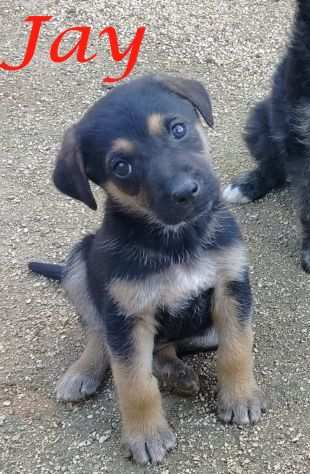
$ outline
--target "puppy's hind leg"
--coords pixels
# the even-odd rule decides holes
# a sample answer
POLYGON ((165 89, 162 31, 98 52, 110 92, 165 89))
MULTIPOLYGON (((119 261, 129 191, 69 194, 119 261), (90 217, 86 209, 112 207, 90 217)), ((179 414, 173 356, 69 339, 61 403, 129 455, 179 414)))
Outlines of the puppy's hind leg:
POLYGON ((307 156, 307 158, 300 159, 290 164, 294 171, 291 173, 293 186, 294 186, 297 199, 297 205, 299 213, 301 226, 302 247, 301 260, 302 267, 305 272, 310 273, 310 162, 307 156))
POLYGON ((301 260, 302 268, 308 273, 310 273, 310 157, 310 101, 302 99, 299 103, 295 104, 294 109, 294 121, 291 122, 287 142, 288 153, 286 165, 288 174, 292 183, 295 195, 296 204, 299 214, 301 226, 302 247, 301 260))
POLYGON ((58 400, 67 401, 78 401, 86 398, 95 393, 102 382, 104 375, 110 364, 109 356, 106 346, 103 322, 89 294, 87 283, 86 267, 83 255, 83 245, 85 245, 86 239, 75 246, 71 254, 68 259, 62 284, 69 298, 81 316, 82 320, 87 330, 87 344, 80 358, 74 363, 69 368, 57 384, 56 393, 58 400))
POLYGON ((179 356, 196 353, 213 351, 217 349, 218 343, 218 337, 214 326, 210 326, 204 334, 194 337, 190 337, 165 344, 160 344, 155 348, 153 366, 153 371, 156 377, 165 385, 174 392, 183 396, 189 396, 196 395, 200 389, 200 385, 199 378, 192 368, 185 364, 179 356))
POLYGON ((80 358, 70 366, 58 383, 56 391, 58 401, 71 401, 76 402, 84 399, 95 393, 101 384, 105 373, 110 365, 109 356, 105 344, 104 336, 101 331, 89 330, 87 344, 80 358))
POLYGON ((200 387, 198 375, 177 356, 176 349, 176 345, 173 343, 168 343, 157 346, 154 353, 153 368, 153 373, 159 380, 162 383, 174 392, 180 395, 189 396, 197 394, 200 387))
POLYGON ((244 138, 248 148, 257 165, 255 169, 244 173, 234 179, 230 185, 226 187, 223 193, 223 197, 227 202, 238 203, 244 203, 256 200, 264 196, 273 189, 281 186, 285 183, 286 179, 284 164, 276 145, 272 137, 268 118, 269 106, 269 99, 258 104, 251 113, 244 134, 244 138))

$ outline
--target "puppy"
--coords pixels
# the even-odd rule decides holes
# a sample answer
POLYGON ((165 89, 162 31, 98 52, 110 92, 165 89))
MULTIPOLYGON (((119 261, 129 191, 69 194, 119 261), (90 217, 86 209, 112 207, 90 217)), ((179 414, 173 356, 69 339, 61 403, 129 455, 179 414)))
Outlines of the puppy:
POLYGON ((273 189, 284 185, 287 181, 291 181, 295 192, 302 230, 302 253, 301 257, 302 267, 306 272, 310 272, 310 4, 308 0, 298 0, 294 27, 290 45, 274 76, 271 95, 256 105, 250 114, 244 135, 246 143, 257 165, 255 169, 236 178, 224 191, 224 199, 229 202, 237 202, 242 203, 257 200, 273 189))
POLYGON ((252 303, 245 247, 235 220, 222 204, 218 182, 211 167, 207 142, 199 116, 209 125, 214 125, 209 94, 199 82, 167 76, 155 75, 134 80, 118 87, 96 103, 79 122, 67 131, 55 168, 54 183, 60 191, 83 202, 92 209, 97 208, 89 180, 104 188, 107 197, 103 222, 96 234, 87 236, 73 248, 65 266, 40 263, 29 264, 34 271, 60 280, 87 327, 88 342, 80 358, 67 372, 58 385, 57 396, 59 400, 77 400, 95 392, 102 381, 106 369, 111 366, 122 416, 124 445, 137 463, 160 462, 168 451, 176 446, 176 438, 166 419, 155 374, 168 376, 183 391, 197 387, 197 379, 177 356, 179 350, 198 350, 217 345, 218 405, 219 418, 226 422, 245 423, 255 422, 260 418, 263 405, 253 372, 251 314, 252 303))

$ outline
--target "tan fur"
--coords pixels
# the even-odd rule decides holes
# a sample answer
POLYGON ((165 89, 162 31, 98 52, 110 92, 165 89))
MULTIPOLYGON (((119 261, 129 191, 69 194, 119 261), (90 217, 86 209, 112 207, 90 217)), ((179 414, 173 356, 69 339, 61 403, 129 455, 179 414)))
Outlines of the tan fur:
POLYGON ((130 211, 130 210, 136 213, 143 214, 147 214, 147 201, 145 195, 141 193, 135 196, 131 196, 124 192, 120 189, 112 182, 105 183, 105 191, 115 200, 125 207, 130 211))
POLYGON ((217 252, 216 258, 217 266, 217 279, 220 284, 238 279, 246 267, 248 262, 248 258, 245 246, 241 243, 237 243, 239 244, 227 248, 217 252))
POLYGON ((142 216, 151 222, 161 225, 161 223, 149 207, 148 200, 146 194, 143 190, 135 196, 128 195, 120 189, 112 182, 109 182, 104 184, 104 189, 111 198, 126 208, 129 213, 131 213, 142 216))
POLYGON ((225 291, 225 286, 216 289, 214 312, 213 316, 219 339, 219 345, 217 353, 217 365, 218 381, 220 389, 224 392, 226 397, 236 400, 250 396, 256 388, 256 384, 253 372, 253 359, 252 352, 253 336, 250 321, 245 321, 241 322, 238 318, 238 303, 225 291))
POLYGON ((153 313, 160 304, 167 306, 172 311, 177 311, 188 299, 191 296, 197 295, 201 290, 211 286, 214 282, 215 276, 215 272, 214 263, 204 259, 196 262, 196 265, 174 265, 166 271, 151 276, 142 281, 130 281, 115 279, 110 285, 109 290, 112 297, 123 309, 128 314, 139 314, 142 312, 149 311, 153 313))
POLYGON ((242 244, 223 251, 211 251, 203 254, 198 258, 189 264, 177 264, 173 265, 167 270, 146 278, 142 281, 129 281, 118 279, 113 280, 110 285, 109 290, 112 297, 122 308, 128 315, 139 314, 147 311, 153 313, 160 304, 165 305, 171 311, 176 313, 189 298, 199 294, 201 291, 214 286, 217 281, 228 281, 238 278, 243 269, 246 264, 246 256, 242 244))
POLYGON ((132 438, 141 436, 142 433, 151 435, 157 432, 159 426, 166 429, 168 425, 165 419, 162 407, 161 398, 156 378, 152 375, 152 365, 154 341, 154 333, 155 329, 152 325, 152 318, 146 317, 140 320, 134 332, 134 343, 135 351, 130 360, 125 361, 114 358, 112 362, 112 370, 114 379, 117 389, 123 424, 124 436, 132 438))
POLYGON ((161 134, 163 127, 163 123, 162 118, 160 114, 154 113, 155 114, 151 114, 147 119, 147 125, 149 133, 154 136, 159 135, 161 134))
POLYGON ((100 314, 98 312, 89 294, 87 280, 87 270, 85 260, 80 250, 76 251, 78 246, 74 246, 67 260, 67 271, 62 283, 62 285, 71 301, 74 305, 89 329, 91 330, 98 331, 103 331, 103 326, 100 314))
POLYGON ((104 375, 110 364, 109 354, 105 342, 103 332, 92 329, 88 333, 88 337, 87 344, 82 354, 78 360, 71 365, 57 384, 57 399, 64 401, 79 401, 94 393, 99 386, 103 379, 104 375))
POLYGON ((113 141, 112 147, 112 151, 114 152, 118 152, 127 153, 129 154, 133 152, 135 148, 134 143, 125 138, 117 138, 117 139, 113 141))
MULTIPOLYGON (((103 336, 99 333, 92 331, 88 332, 87 342, 86 346, 82 354, 78 360, 74 364, 74 368, 77 373, 86 372, 90 373, 99 372, 105 372, 108 368, 110 363, 109 356, 103 336)), ((72 365, 70 369, 73 368, 72 365)))

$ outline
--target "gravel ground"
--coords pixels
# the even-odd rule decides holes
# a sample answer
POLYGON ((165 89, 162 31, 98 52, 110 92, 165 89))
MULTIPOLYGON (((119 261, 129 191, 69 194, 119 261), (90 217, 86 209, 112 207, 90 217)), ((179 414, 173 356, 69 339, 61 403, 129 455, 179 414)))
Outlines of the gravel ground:
POLYGON ((128 44, 137 26, 146 25, 146 34, 135 73, 158 71, 176 72, 201 79, 209 88, 214 104, 216 128, 210 135, 215 165, 223 183, 227 183, 231 176, 250 165, 240 132, 250 105, 265 93, 269 85, 271 71, 285 45, 292 16, 293 0, 221 0, 168 2, 161 0, 153 3, 141 0, 116 2, 71 0, 35 1, 0 0, 2 58, 19 63, 27 36, 22 20, 29 14, 52 14, 56 18, 43 28, 37 55, 31 67, 19 73, 1 74, 1 143, 0 178, 1 212, 0 319, 0 473, 7 473, 159 473, 310 473, 309 343, 310 333, 309 278, 300 270, 296 222, 290 193, 283 192, 248 206, 234 209, 249 245, 256 304, 256 363, 258 380, 268 397, 269 410, 257 427, 241 428, 221 425, 215 418, 214 389, 214 356, 198 355, 189 360, 199 372, 202 380, 202 393, 193 400, 185 400, 166 394, 164 398, 169 418, 178 435, 178 447, 161 466, 138 468, 119 456, 120 421, 111 380, 107 380, 98 396, 82 404, 57 404, 54 395, 55 383, 64 370, 78 355, 83 344, 83 335, 74 312, 57 285, 29 275, 25 264, 32 257, 62 260, 72 243, 100 222, 100 211, 96 214, 56 192, 49 179, 63 130, 79 117, 91 103, 102 95, 101 79, 106 73, 118 73, 121 69, 110 63, 108 52, 95 36, 100 29, 111 24, 119 31, 122 45, 128 44), (76 24, 93 24, 92 46, 100 55, 96 61, 83 65, 70 61, 61 65, 48 63, 48 48, 57 32, 76 24))

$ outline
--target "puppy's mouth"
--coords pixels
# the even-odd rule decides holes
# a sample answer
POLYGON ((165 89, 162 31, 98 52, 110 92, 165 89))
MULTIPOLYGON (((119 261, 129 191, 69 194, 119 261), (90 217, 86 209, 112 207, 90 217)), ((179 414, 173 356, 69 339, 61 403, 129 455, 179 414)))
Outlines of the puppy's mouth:
POLYGON ((177 209, 173 207, 166 206, 166 211, 156 212, 156 211, 152 213, 159 224, 172 229, 174 228, 177 230, 182 227, 194 223, 199 219, 211 213, 213 209, 214 205, 214 201, 210 201, 206 202, 204 201, 199 204, 194 206, 190 209, 177 209))

